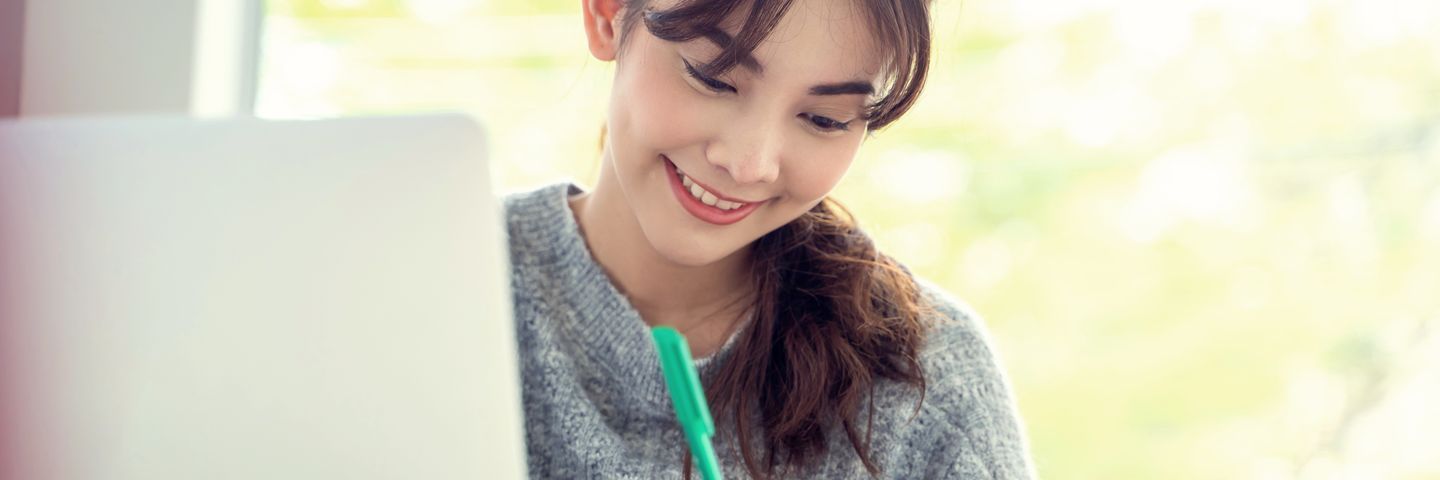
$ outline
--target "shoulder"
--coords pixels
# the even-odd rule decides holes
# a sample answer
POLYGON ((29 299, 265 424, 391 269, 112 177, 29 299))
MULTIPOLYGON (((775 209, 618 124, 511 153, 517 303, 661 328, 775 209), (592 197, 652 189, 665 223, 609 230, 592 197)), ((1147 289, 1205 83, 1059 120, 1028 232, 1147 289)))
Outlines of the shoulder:
POLYGON ((1034 477, 1027 438, 1001 354, 991 337, 984 320, 971 306, 932 283, 916 276, 923 304, 932 309, 927 338, 919 356, 927 386, 918 413, 914 409, 912 397, 910 407, 899 408, 907 418, 914 411, 910 435, 917 444, 935 446, 928 459, 924 459, 928 477, 1022 479, 1034 477))
POLYGON ((508 228, 514 230, 517 226, 552 221, 565 209, 564 200, 568 191, 573 187, 573 183, 565 181, 546 184, 535 188, 506 193, 501 198, 504 218, 508 228))
POLYGON ((517 313, 532 305, 545 304, 564 297, 564 282, 580 274, 575 271, 585 266, 584 244, 567 203, 568 194, 578 187, 568 180, 544 185, 537 188, 505 194, 502 199, 505 242, 508 252, 512 292, 517 313))
POLYGON ((578 234, 566 200, 569 194, 579 188, 571 182, 563 181, 544 185, 537 188, 509 193, 502 196, 503 215, 511 260, 513 268, 539 263, 554 263, 563 257, 570 240, 578 234))
POLYGON ((967 303, 925 279, 916 277, 922 304, 930 309, 926 339, 921 352, 921 361, 928 377, 936 387, 946 387, 979 394, 995 391, 1009 392, 1009 380, 1003 368, 1002 357, 983 318, 967 303))

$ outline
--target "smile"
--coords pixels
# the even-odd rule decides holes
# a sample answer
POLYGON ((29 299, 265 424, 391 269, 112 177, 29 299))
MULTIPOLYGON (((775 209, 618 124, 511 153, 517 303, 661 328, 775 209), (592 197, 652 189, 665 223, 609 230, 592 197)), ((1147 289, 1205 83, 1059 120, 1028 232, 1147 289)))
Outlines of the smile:
POLYGON ((733 210, 746 204, 742 202, 734 202, 722 199, 692 180, 676 167, 676 172, 680 179, 683 186, 687 187, 694 198, 699 199, 706 205, 713 206, 722 210, 733 210))
POLYGON ((681 171, 664 155, 667 177, 677 200, 688 213, 705 222, 718 225, 728 225, 740 221, 765 202, 750 202, 718 195, 692 179, 681 171))

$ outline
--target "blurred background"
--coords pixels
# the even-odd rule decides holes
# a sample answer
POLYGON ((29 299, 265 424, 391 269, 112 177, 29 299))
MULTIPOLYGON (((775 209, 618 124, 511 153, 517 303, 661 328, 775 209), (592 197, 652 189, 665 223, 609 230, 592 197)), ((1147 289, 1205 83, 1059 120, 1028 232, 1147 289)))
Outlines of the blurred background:
MULTIPOLYGON (((1440 2, 1433 0, 936 0, 934 73, 917 108, 870 140, 836 194, 888 253, 969 303, 985 318, 1013 381, 1041 476, 1052 479, 1440 479, 1440 216, 1440 2)), ((265 118, 287 118, 460 109, 479 115, 489 128, 501 191, 513 192, 568 178, 591 187, 598 170, 597 143, 613 68, 588 56, 576 0, 267 0, 256 111, 265 118)))

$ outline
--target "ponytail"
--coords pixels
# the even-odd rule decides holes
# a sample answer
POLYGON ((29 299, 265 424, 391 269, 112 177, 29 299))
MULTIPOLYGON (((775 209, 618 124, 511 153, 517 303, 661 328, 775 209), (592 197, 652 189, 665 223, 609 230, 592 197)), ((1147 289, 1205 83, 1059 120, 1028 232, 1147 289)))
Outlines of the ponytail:
POLYGON ((751 267, 757 287, 754 319, 746 325, 723 363, 707 379, 707 397, 716 412, 733 422, 743 460, 750 475, 762 479, 773 473, 783 454, 785 467, 800 467, 825 452, 827 427, 837 421, 862 463, 873 476, 881 470, 869 455, 874 409, 869 409, 863 432, 857 428, 859 408, 869 400, 878 380, 890 379, 918 388, 922 402, 926 383, 918 358, 925 330, 928 307, 922 303, 917 284, 905 268, 876 249, 871 239, 858 227, 849 211, 829 197, 795 220, 755 241, 751 267), (762 427, 765 440, 759 460, 749 432, 762 427))

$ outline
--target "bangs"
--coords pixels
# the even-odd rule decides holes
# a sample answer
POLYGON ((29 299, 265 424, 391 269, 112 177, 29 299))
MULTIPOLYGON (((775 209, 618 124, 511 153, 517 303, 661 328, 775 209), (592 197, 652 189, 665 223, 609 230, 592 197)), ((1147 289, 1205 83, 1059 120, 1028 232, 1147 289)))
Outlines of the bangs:
MULTIPOLYGON (((640 9, 628 13, 624 28, 627 32, 638 18, 652 35, 660 39, 673 42, 684 42, 703 37, 712 39, 723 48, 716 58, 695 68, 708 75, 717 76, 749 60, 754 49, 771 33, 793 4, 793 0, 772 1, 758 0, 747 2, 728 0, 685 0, 674 7, 662 10, 640 9), (744 21, 733 38, 722 29, 720 25, 741 9, 744 21)), ((881 47, 879 51, 887 57, 884 70, 884 84, 878 99, 866 105, 864 114, 868 131, 881 129, 900 117, 914 104, 923 87, 928 69, 930 53, 930 32, 927 0, 904 0, 876 1, 854 0, 868 13, 868 26, 881 47)))

